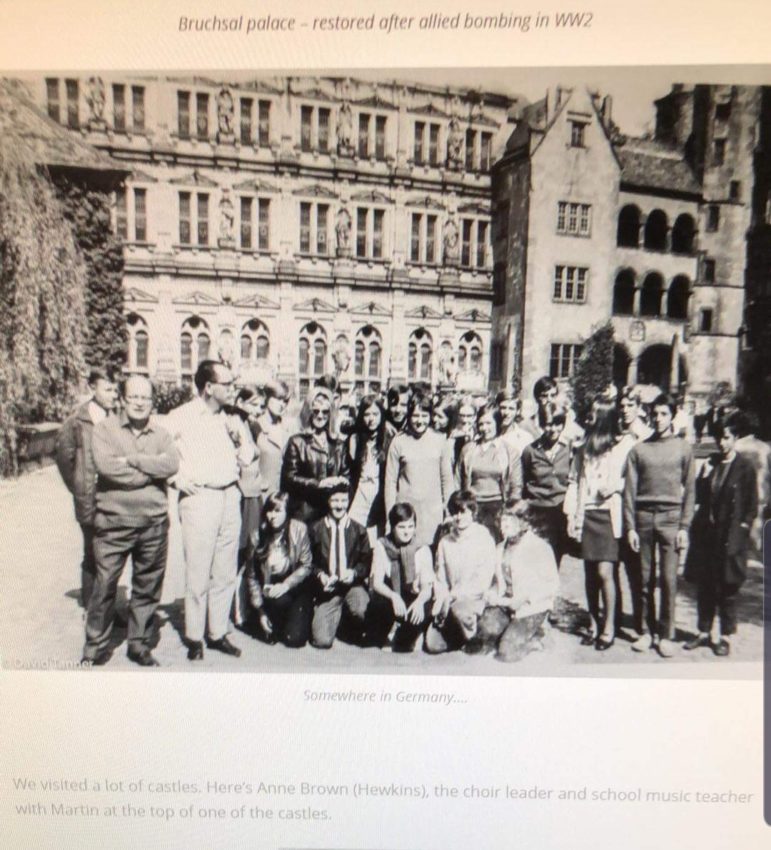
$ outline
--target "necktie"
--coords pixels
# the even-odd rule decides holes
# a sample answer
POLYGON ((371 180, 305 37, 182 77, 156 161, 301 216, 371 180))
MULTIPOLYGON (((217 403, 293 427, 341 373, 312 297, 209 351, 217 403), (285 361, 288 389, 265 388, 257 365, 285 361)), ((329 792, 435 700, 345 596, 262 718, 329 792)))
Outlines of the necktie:
POLYGON ((342 578, 343 564, 343 531, 341 521, 336 523, 336 565, 338 576, 342 578))

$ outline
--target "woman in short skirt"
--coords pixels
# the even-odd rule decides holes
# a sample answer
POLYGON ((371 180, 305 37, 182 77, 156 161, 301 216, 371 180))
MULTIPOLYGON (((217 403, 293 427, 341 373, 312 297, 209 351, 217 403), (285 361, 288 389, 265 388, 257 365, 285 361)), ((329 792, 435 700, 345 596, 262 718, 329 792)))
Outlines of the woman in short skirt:
POLYGON ((596 650, 603 651, 611 648, 615 639, 616 607, 620 602, 618 579, 619 546, 622 533, 622 508, 623 474, 630 441, 619 439, 619 428, 615 401, 601 398, 593 403, 587 426, 587 439, 576 455, 565 505, 570 535, 581 543, 581 556, 585 562, 585 583, 591 626, 582 639, 584 645, 594 645, 596 650))

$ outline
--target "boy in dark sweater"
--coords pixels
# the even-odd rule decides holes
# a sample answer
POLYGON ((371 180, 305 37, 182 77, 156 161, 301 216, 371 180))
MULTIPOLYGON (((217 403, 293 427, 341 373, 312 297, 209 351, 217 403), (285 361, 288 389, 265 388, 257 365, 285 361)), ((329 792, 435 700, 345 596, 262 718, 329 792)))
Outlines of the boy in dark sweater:
POLYGON ((637 625, 641 637, 631 646, 636 651, 644 651, 656 645, 663 658, 673 655, 675 603, 679 553, 689 546, 688 532, 694 513, 694 462, 690 446, 682 439, 674 436, 671 424, 677 407, 671 396, 661 393, 654 401, 652 407, 653 436, 633 447, 628 456, 625 470, 624 521, 628 542, 633 552, 639 553, 642 580, 641 621, 637 625), (655 551, 659 551, 658 565, 661 575, 661 594, 659 618, 656 611, 654 593, 657 582, 655 551))

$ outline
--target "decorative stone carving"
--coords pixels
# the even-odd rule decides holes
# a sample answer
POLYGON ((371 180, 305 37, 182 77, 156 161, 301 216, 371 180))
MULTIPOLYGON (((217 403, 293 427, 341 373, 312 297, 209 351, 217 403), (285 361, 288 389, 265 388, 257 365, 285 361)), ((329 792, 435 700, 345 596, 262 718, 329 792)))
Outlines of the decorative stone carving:
POLYGON ((93 76, 88 78, 87 83, 86 100, 90 113, 88 124, 89 129, 103 129, 107 126, 104 118, 105 100, 106 102, 105 85, 101 77, 95 77, 93 76))
POLYGON ((348 344, 346 340, 337 340, 332 355, 333 365, 334 363, 335 374, 338 378, 348 370, 351 361, 351 357, 348 344))
POLYGON ((218 124, 217 139, 218 143, 231 143, 235 141, 234 124, 234 103, 233 98, 229 90, 223 88, 217 95, 217 112, 218 124))
POLYGON ((222 194, 219 204, 219 231, 218 246, 225 248, 235 248, 235 215, 234 206, 229 192, 226 189, 222 194))
POLYGON ((458 266, 460 258, 459 231, 457 223, 453 218, 449 218, 445 223, 443 230, 443 261, 446 266, 458 266))
POLYGON ((464 134, 458 117, 453 117, 449 124, 448 132, 447 155, 447 164, 450 169, 459 170, 463 167, 463 156, 464 134))
POLYGON ((343 102, 338 110, 337 125, 337 142, 338 154, 342 156, 353 156, 354 151, 353 140, 353 114, 351 106, 348 102, 343 102))
POLYGON ((443 349, 440 354, 438 360, 438 368, 441 382, 446 385, 451 386, 455 386, 458 374, 458 369, 457 360, 454 352, 450 349, 443 349))
POLYGON ((338 257, 345 257, 350 256, 351 250, 351 235, 352 221, 351 216, 347 209, 344 207, 339 210, 337 215, 335 228, 336 238, 336 253, 338 257))

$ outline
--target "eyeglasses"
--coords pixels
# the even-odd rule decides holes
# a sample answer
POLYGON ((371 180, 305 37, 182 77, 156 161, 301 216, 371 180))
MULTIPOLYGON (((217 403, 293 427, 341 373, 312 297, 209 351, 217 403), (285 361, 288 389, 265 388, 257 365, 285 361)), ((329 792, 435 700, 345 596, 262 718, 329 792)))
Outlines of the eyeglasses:
POLYGON ((209 381, 210 384, 223 386, 227 387, 231 387, 235 384, 234 380, 229 380, 231 381, 209 381))
POLYGON ((130 396, 126 396, 124 400, 127 402, 132 402, 136 403, 143 402, 152 402, 152 396, 136 396, 132 395, 130 396))
POLYGON ((331 413, 328 409, 313 409, 311 412, 313 416, 327 416, 331 413))

